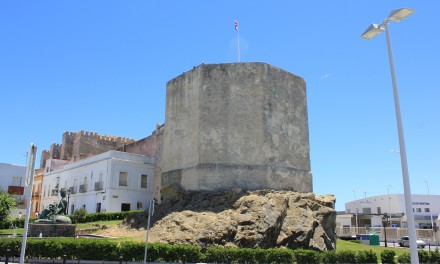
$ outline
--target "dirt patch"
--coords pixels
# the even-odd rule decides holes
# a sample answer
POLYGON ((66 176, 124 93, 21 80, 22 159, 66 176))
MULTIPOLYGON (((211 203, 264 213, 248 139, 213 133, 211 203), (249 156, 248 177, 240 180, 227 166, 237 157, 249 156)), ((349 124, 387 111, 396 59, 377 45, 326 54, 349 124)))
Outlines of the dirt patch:
MULTIPOLYGON (((128 227, 124 225, 120 224, 118 225, 110 226, 105 229, 98 230, 92 233, 95 235, 118 238, 129 238, 130 240, 137 241, 145 241, 146 239, 146 230, 143 228, 137 229, 128 227)), ((149 242, 153 242, 157 241, 155 234, 154 234, 150 230, 149 237, 149 242)))

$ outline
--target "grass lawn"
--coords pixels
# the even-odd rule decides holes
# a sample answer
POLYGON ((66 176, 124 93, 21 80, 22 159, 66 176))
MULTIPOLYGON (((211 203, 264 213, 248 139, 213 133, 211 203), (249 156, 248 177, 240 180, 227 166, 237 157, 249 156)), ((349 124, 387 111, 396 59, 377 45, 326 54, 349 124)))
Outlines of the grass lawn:
POLYGON ((410 252, 408 248, 399 248, 389 247, 373 246, 356 243, 352 241, 348 241, 339 239, 337 239, 336 249, 337 253, 338 251, 347 250, 357 251, 364 250, 371 250, 376 253, 377 257, 380 258, 380 254, 385 250, 392 250, 396 252, 396 257, 400 256, 401 255, 406 252, 410 252))

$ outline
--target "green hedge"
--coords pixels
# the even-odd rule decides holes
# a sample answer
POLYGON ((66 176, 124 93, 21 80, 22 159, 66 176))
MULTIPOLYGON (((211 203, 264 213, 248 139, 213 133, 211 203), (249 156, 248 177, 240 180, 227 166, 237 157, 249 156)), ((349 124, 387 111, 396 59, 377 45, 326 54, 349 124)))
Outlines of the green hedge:
MULTIPOLYGON (((126 219, 128 215, 143 212, 143 210, 132 210, 134 211, 120 212, 97 213, 91 213, 86 215, 84 219, 77 219, 72 215, 66 215, 71 218, 74 223, 81 223, 101 221, 122 220, 126 219)), ((0 229, 9 229, 14 226, 20 228, 24 228, 25 218, 15 219, 3 221, 0 222, 0 229)), ((30 218, 30 223, 38 219, 36 218, 30 218)))
MULTIPOLYGON (((429 251, 419 250, 418 252, 419 262, 422 263, 431 263, 436 264, 440 262, 440 253, 438 250, 434 251, 429 251)), ((404 253, 397 258, 397 262, 403 264, 411 263, 411 259, 409 251, 404 253)))
MULTIPOLYGON (((150 243, 148 246, 148 261, 153 262, 180 262, 184 261, 194 263, 198 262, 221 263, 226 263, 228 258, 236 263, 253 263, 257 264, 272 263, 377 263, 377 259, 376 254, 372 251, 343 251, 339 252, 331 251, 318 252, 311 250, 298 249, 294 250, 283 248, 262 249, 209 247, 204 249, 194 246, 173 245, 157 243, 150 243)), ((55 259, 61 259, 64 254, 68 259, 97 260, 117 261, 121 255, 125 261, 131 261, 142 262, 144 258, 145 243, 103 239, 71 238, 29 238, 27 241, 26 258, 55 259)), ((6 256, 6 250, 9 246, 11 250, 11 256, 19 257, 21 248, 21 238, 0 238, 0 256, 6 256)), ((391 256, 391 253, 385 253, 382 258, 391 256)))
MULTIPOLYGON (((83 219, 78 219, 77 223, 83 223, 101 221, 122 220, 126 219, 129 215, 137 213, 143 212, 143 210, 132 210, 134 211, 118 212, 98 213, 94 213, 86 214, 85 218, 83 219)), ((76 218, 72 215, 66 215, 69 217, 75 222, 76 218)))
MULTIPOLYGON (((24 218, 18 219, 19 218, 15 219, 2 221, 0 223, 0 229, 10 229, 15 226, 15 227, 19 228, 23 228, 24 226, 25 220, 24 218)), ((38 219, 35 218, 30 218, 30 221, 34 221, 38 219)))

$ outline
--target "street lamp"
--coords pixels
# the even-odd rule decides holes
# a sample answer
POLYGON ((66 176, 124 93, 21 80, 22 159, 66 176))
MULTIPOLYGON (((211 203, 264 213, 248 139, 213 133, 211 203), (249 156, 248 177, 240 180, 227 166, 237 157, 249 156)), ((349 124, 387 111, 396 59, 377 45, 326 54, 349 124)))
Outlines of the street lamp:
POLYGON ((387 241, 386 228, 388 225, 387 219, 385 215, 382 218, 382 223, 384 231, 384 239, 385 247, 387 247, 387 241))
POLYGON ((399 22, 412 14, 416 11, 408 8, 400 8, 392 11, 388 17, 379 25, 373 24, 360 36, 365 39, 371 39, 380 34, 381 32, 386 31, 387 44, 392 81, 395 106, 399 140, 402 174, 404 189, 405 203, 408 227, 411 262, 413 264, 419 263, 416 239, 416 235, 414 219, 414 215, 412 209, 412 203, 410 185, 407 162, 406 149, 404 139, 403 127, 401 118, 400 105, 395 72, 388 25, 390 21, 399 22))
MULTIPOLYGON (((429 209, 431 216, 431 229, 435 228, 434 227, 433 221, 433 217, 431 209, 431 201, 429 204, 429 209)), ((425 180, 425 181, 427 188, 428 196, 428 200, 430 200, 430 198, 429 185, 427 180, 425 180)))
POLYGON ((358 231, 358 212, 356 204, 356 193, 354 189, 353 190, 354 196, 355 202, 354 200, 355 209, 356 215, 355 213, 356 217, 355 219, 356 221, 356 225, 355 223, 356 231, 356 235, 358 231))
POLYGON ((385 184, 384 186, 387 187, 388 191, 388 207, 389 219, 390 224, 391 222, 391 218, 390 203, 390 197, 389 188, 393 186, 389 184, 385 184))
POLYGON ((68 188, 66 192, 67 196, 67 205, 65 209, 65 214, 67 215, 69 211, 69 203, 71 191, 71 188, 68 188))

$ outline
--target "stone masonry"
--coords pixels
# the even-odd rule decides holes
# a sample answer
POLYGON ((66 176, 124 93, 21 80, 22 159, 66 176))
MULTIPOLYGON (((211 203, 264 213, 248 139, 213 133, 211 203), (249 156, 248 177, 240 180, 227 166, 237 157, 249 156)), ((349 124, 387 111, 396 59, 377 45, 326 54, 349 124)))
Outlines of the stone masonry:
POLYGON ((97 133, 80 130, 79 132, 64 132, 62 140, 62 144, 52 144, 49 151, 43 150, 40 163, 40 168, 44 168, 47 159, 55 159, 66 160, 70 162, 77 161, 111 150, 115 150, 129 144, 130 144, 136 141, 129 138, 112 136, 110 135, 101 135, 97 133))
POLYGON ((233 188, 242 188, 250 190, 267 189, 287 189, 299 192, 312 192, 312 178, 310 166, 308 121, 306 95, 306 85, 303 79, 286 71, 264 63, 235 63, 231 64, 203 64, 171 80, 167 84, 165 132, 163 138, 163 150, 161 161, 162 190, 164 196, 171 193, 170 187, 176 186, 185 190, 219 190, 233 188))

